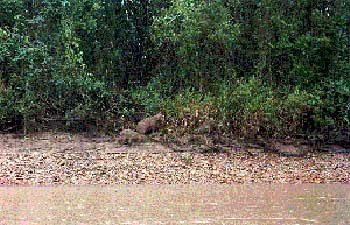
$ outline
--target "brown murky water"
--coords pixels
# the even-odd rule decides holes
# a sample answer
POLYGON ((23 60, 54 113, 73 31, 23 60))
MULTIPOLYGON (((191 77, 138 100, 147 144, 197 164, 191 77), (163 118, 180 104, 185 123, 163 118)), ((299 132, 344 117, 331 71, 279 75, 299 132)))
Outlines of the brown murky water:
POLYGON ((350 224, 350 185, 340 184, 276 184, 222 185, 197 185, 125 185, 103 186, 78 186, 24 187, 4 186, 0 187, 0 224, 204 224, 350 224))

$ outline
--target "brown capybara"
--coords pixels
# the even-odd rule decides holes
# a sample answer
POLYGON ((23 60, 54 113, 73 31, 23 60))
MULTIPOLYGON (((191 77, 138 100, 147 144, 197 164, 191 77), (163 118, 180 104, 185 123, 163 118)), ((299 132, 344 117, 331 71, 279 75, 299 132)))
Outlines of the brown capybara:
POLYGON ((161 127, 164 120, 164 115, 161 113, 160 113, 148 118, 146 118, 140 121, 136 127, 136 131, 139 133, 144 134, 149 134, 154 132, 158 132, 161 127))

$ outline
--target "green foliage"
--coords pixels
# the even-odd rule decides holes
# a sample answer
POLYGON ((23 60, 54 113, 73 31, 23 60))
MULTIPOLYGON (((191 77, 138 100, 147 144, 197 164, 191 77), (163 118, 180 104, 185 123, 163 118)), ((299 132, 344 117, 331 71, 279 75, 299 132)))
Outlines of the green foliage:
POLYGON ((162 96, 166 90, 166 89, 162 84, 159 79, 153 79, 145 86, 140 87, 135 90, 134 89, 131 93, 132 99, 135 105, 140 105, 145 113, 149 116, 159 112, 163 104, 163 100, 162 96))
MULTIPOLYGON (((152 38, 159 48, 164 48, 164 44, 171 42, 175 47, 175 51, 177 64, 174 69, 176 78, 182 80, 187 84, 191 83, 200 88, 209 89, 211 81, 231 75, 233 68, 227 62, 230 49, 236 42, 236 37, 239 32, 239 27, 231 22, 231 17, 223 1, 218 0, 209 2, 203 1, 190 1, 176 0, 171 7, 163 12, 161 16, 154 21, 152 38)), ((166 64, 168 59, 159 64, 166 64)))
POLYGON ((287 136, 316 132, 325 127, 349 128, 350 94, 350 52, 349 43, 350 3, 346 1, 254 1, 216 0, 212 1, 196 0, 150 1, 94 0, 72 1, 53 0, 47 1, 5 0, 0 3, 0 127, 9 120, 34 118, 101 119, 112 124, 116 118, 132 119, 138 114, 145 116, 161 111, 166 114, 172 127, 184 127, 183 132, 194 132, 205 120, 214 120, 222 132, 251 137, 259 135, 272 136, 287 136))

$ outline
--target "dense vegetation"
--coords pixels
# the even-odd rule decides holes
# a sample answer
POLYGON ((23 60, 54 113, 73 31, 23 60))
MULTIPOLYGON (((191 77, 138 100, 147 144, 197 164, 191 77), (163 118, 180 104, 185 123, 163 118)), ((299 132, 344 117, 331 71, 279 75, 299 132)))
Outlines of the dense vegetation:
POLYGON ((62 119, 73 128, 81 128, 74 121, 78 119, 87 124, 99 122, 104 131, 111 131, 141 117, 163 111, 171 128, 182 123, 181 132, 194 132, 203 120, 210 119, 217 122, 217 129, 224 134, 237 135, 249 138, 261 137, 298 137, 333 130, 338 133, 350 126, 350 1, 336 0, 284 0, 280 1, 264 0, 152 0, 78 0, 0 0, 0 122, 2 130, 30 128, 30 121, 35 121, 34 128, 48 119, 62 119))

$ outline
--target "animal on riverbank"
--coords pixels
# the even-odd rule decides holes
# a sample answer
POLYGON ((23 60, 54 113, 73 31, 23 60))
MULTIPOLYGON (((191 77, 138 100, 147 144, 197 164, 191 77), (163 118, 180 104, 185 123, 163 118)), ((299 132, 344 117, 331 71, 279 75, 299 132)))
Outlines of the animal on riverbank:
POLYGON ((141 134, 149 134, 154 132, 158 132, 160 129, 164 120, 164 115, 161 113, 159 113, 151 117, 141 120, 136 127, 136 131, 141 134))
POLYGON ((119 144, 126 145, 131 145, 140 143, 148 141, 146 135, 142 134, 141 134, 130 129, 125 129, 123 130, 122 130, 118 137, 118 140, 119 144))
POLYGON ((149 141, 156 141, 146 135, 153 133, 154 132, 158 132, 164 120, 164 115, 160 113, 159 113, 151 117, 147 118, 146 118, 140 121, 136 127, 135 131, 131 129, 126 129, 122 130, 118 137, 118 141, 120 144, 124 144, 131 145, 149 141))

